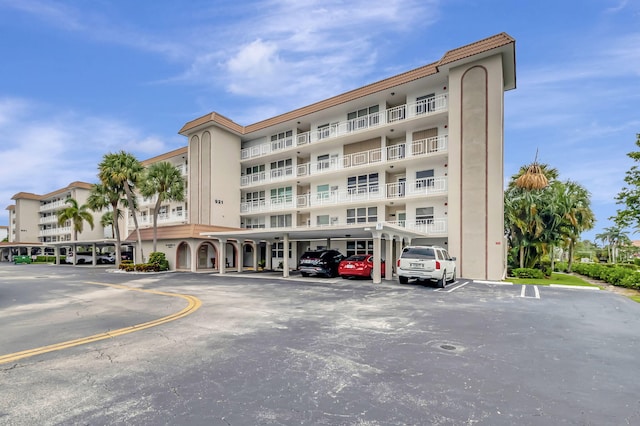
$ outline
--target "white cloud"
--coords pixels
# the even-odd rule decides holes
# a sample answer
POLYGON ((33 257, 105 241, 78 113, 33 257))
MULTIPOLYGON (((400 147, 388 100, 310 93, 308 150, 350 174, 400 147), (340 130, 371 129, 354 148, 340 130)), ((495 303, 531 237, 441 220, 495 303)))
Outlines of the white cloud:
MULTIPOLYGON (((163 153, 175 148, 157 136, 144 134, 141 130, 128 124, 111 118, 86 116, 73 112, 60 112, 52 108, 21 99, 0 99, 0 156, 3 160, 0 169, 0 199, 6 201, 19 192, 29 192, 43 194, 62 188, 74 181, 95 182, 98 164, 106 153, 124 150, 132 153, 141 160, 163 153)), ((0 223, 6 222, 6 212, 2 209, 0 213, 0 223)))

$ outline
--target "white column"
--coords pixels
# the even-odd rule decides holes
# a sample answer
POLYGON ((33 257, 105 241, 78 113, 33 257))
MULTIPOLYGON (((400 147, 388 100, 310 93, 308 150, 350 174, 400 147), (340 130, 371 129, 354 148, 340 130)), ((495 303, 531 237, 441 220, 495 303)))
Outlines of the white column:
POLYGON ((373 240, 373 284, 377 284, 381 283, 381 261, 380 263, 381 255, 381 234, 378 232, 372 232, 373 240))
POLYGON ((385 281, 390 281, 394 279, 392 274, 393 268, 395 261, 393 254, 393 237, 389 235, 386 240, 385 255, 385 281))
POLYGON ((253 257, 252 255, 252 264, 255 272, 258 270, 258 255, 259 243, 257 244, 254 240, 251 244, 253 257))
POLYGON ((218 269, 220 274, 224 274, 226 271, 226 239, 219 239, 218 244, 218 269))
POLYGON ((285 233, 283 239, 283 250, 284 248, 283 255, 283 278, 288 278, 289 276, 289 240, 288 233, 285 233))
POLYGON ((270 241, 266 241, 265 248, 265 269, 271 270, 272 268, 272 259, 271 255, 272 249, 272 242, 270 241))
POLYGON ((190 257, 189 258, 190 271, 192 272, 196 272, 197 270, 198 254, 198 243, 196 242, 189 242, 188 244, 190 257))
POLYGON ((236 262, 237 272, 242 272, 243 264, 243 244, 240 240, 234 245, 236 248, 236 262))

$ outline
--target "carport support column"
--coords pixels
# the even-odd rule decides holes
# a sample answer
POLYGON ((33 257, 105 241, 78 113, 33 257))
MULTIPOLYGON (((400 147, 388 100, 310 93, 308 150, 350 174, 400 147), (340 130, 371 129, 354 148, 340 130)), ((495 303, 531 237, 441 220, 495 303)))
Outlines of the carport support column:
POLYGON ((330 249, 331 247, 331 238, 327 238, 326 241, 326 249, 330 249))
POLYGON ((392 281, 393 279, 392 273, 394 264, 395 264, 395 260, 393 256, 393 239, 390 235, 386 240, 385 257, 385 281, 392 281))
POLYGON ((60 247, 56 245, 55 247, 54 245, 54 251, 55 263, 56 265, 60 265, 60 247))
POLYGON ((272 259, 271 255, 272 247, 272 242, 270 241, 266 241, 265 244, 265 269, 270 270, 272 269, 272 259))
POLYGON ((381 261, 380 263, 381 255, 381 233, 378 231, 372 231, 373 243, 373 284, 381 284, 381 261))
POLYGON ((234 246, 236 249, 236 262, 237 272, 242 272, 243 266, 243 245, 242 241, 237 241, 237 242, 234 246))
POLYGON ((226 265, 226 239, 219 239, 218 242, 218 270, 220 274, 224 274, 225 273, 226 265))
POLYGON ((253 256, 252 257, 252 264, 255 272, 256 271, 258 270, 258 256, 259 244, 254 241, 251 242, 252 252, 253 256))
POLYGON ((289 243, 289 238, 288 233, 285 233, 283 237, 283 278, 288 278, 289 276, 289 249, 288 251, 289 243))

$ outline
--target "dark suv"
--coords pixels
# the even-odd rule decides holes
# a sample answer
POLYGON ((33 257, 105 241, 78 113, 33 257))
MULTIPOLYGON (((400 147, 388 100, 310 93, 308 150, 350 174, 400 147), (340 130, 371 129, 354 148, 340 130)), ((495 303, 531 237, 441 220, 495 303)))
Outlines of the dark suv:
POLYGON ((299 263, 299 269, 303 277, 306 277, 314 274, 319 276, 334 277, 338 275, 338 268, 340 261, 344 259, 344 256, 336 250, 327 250, 306 251, 301 257, 299 263))

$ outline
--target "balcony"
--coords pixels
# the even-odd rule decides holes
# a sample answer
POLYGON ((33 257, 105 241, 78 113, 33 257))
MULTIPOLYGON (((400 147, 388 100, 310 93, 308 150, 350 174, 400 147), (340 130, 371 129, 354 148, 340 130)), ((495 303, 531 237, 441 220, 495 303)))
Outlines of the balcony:
POLYGON ((69 227, 63 227, 61 228, 53 228, 49 229, 39 230, 38 236, 41 237, 58 235, 65 234, 71 234, 73 228, 69 227))
POLYGON ((413 197, 422 197, 443 195, 447 194, 447 177, 434 177, 405 182, 387 183, 382 191, 378 185, 365 188, 349 189, 341 191, 329 191, 312 194, 302 194, 295 197, 290 196, 278 197, 241 203, 241 213, 249 214, 326 206, 375 201, 394 200, 413 197))
POLYGON ((39 210, 40 212, 52 210, 59 210, 63 208, 68 207, 68 205, 65 200, 60 200, 53 202, 44 204, 40 206, 39 210))
POLYGON ((241 160, 245 160, 258 157, 304 145, 342 136, 365 130, 395 123, 406 120, 419 118, 446 111, 448 107, 447 94, 441 94, 436 96, 413 103, 398 106, 376 113, 337 123, 308 132, 297 134, 294 139, 290 137, 247 148, 241 150, 241 160))
POLYGON ((40 224, 44 224, 57 223, 58 219, 57 215, 48 215, 50 216, 42 217, 38 220, 40 224))
POLYGON ((425 219, 427 220, 409 221, 388 221, 384 223, 409 229, 431 235, 447 235, 447 219, 425 219))
MULTIPOLYGON (((179 213, 177 212, 169 214, 159 214, 157 220, 159 226, 165 225, 176 224, 181 224, 186 223, 187 219, 187 212, 188 211, 184 210, 179 213)), ((153 215, 138 215, 138 225, 141 227, 149 227, 153 226, 153 215)), ((127 225, 129 229, 135 228, 135 224, 131 216, 128 219, 127 225)))
POLYGON ((448 146, 448 134, 389 146, 332 158, 318 162, 295 165, 295 176, 291 166, 279 169, 273 169, 268 172, 264 171, 247 175, 241 176, 241 188, 252 185, 265 184, 285 180, 289 178, 295 178, 366 166, 384 162, 423 157, 447 152, 448 146))

